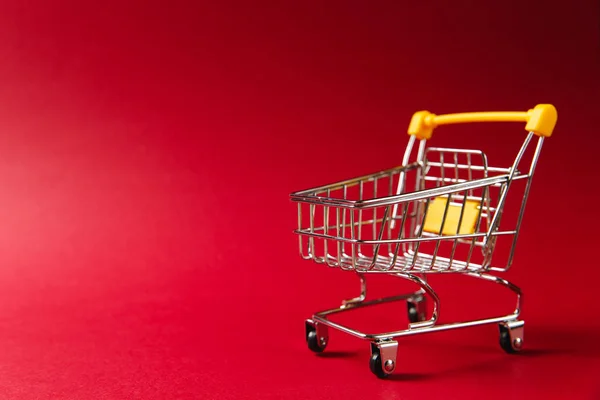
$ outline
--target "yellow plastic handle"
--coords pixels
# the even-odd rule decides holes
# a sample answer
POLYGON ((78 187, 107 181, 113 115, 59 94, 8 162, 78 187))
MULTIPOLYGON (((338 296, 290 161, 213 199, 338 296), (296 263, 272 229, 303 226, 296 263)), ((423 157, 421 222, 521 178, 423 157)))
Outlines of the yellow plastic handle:
POLYGON ((419 111, 414 114, 411 120, 408 130, 408 134, 416 136, 419 139, 430 139, 433 131, 437 126, 450 124, 480 122, 526 122, 525 129, 540 136, 550 137, 552 134, 557 121, 557 110, 552 104, 540 104, 525 112, 480 112, 436 115, 427 111, 419 111))

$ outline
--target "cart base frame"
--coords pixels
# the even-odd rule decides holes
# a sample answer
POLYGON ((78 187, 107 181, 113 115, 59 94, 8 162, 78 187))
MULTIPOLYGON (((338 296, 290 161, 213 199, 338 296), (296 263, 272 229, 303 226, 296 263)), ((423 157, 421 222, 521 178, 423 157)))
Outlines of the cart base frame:
POLYGON ((397 364, 396 360, 398 348, 398 343, 395 339, 409 335, 422 334, 446 330, 472 327, 480 325, 497 323, 499 327, 500 339, 500 345, 508 353, 514 353, 522 350, 524 321, 518 319, 521 310, 522 292, 520 288, 506 280, 496 276, 485 273, 469 272, 461 274, 497 283, 511 290, 516 296, 516 307, 512 314, 481 319, 441 324, 437 324, 440 300, 436 293, 428 283, 425 275, 419 276, 407 273, 396 273, 395 276, 409 280, 419 285, 420 289, 416 292, 367 300, 367 287, 365 275, 358 273, 361 284, 361 292, 359 296, 342 302, 340 307, 322 311, 313 314, 312 318, 305 321, 306 335, 308 346, 311 350, 318 353, 324 351, 329 339, 328 328, 332 328, 361 339, 371 342, 371 352, 370 369, 378 378, 383 378, 394 372, 397 364), (406 301, 409 318, 410 322, 407 329, 382 333, 366 333, 329 320, 328 316, 361 308, 380 304, 400 301, 406 301), (433 300, 433 310, 430 318, 426 319, 426 294, 433 300))

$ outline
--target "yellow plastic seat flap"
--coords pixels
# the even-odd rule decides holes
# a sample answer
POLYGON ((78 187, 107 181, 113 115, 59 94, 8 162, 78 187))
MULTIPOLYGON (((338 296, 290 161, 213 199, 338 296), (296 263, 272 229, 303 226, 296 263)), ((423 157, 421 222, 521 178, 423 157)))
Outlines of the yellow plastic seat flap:
POLYGON ((447 210, 445 222, 443 227, 441 227, 447 202, 447 197, 436 197, 429 205, 423 228, 425 232, 439 235, 441 230, 441 235, 474 234, 480 211, 479 209, 480 201, 474 200, 467 200, 465 204, 450 203, 447 210), (461 208, 464 208, 460 229, 458 229, 458 224, 461 217, 461 208))

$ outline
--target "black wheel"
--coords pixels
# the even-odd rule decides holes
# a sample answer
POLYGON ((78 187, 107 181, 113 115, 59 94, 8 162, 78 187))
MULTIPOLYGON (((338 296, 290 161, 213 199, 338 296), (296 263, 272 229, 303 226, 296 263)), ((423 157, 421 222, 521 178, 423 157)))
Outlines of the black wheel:
POLYGON ((408 303, 407 301, 407 306, 408 318, 411 323, 414 323, 419 322, 419 316, 416 305, 415 303, 409 301, 408 303))
POLYGON ((382 365, 381 360, 381 356, 379 352, 380 351, 374 351, 371 356, 370 361, 370 368, 371 372, 379 378, 386 378, 389 374, 384 371, 382 365))
POLYGON ((407 302, 407 308, 408 318, 411 323, 414 323, 423 321, 425 316, 419 313, 418 306, 419 303, 410 300, 408 301, 407 302))
POLYGON ((509 330, 508 328, 502 325, 499 325, 500 334, 499 337, 499 342, 501 347, 506 353, 511 354, 517 353, 520 349, 517 348, 513 345, 509 330))
POLYGON ((326 343, 323 345, 319 338, 318 338, 316 330, 308 330, 306 340, 307 340, 308 348, 312 351, 316 353, 320 353, 324 351, 326 346, 326 343))

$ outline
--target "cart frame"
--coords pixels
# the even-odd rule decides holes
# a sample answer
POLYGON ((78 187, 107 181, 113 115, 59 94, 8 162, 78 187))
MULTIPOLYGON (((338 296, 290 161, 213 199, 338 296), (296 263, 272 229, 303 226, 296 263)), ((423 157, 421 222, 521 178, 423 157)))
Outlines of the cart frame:
POLYGON ((305 323, 306 340, 310 349, 318 353, 324 351, 329 339, 328 327, 371 342, 370 370, 378 377, 383 378, 394 372, 397 364, 398 337, 496 323, 499 327, 501 347, 509 354, 522 349, 524 321, 520 320, 522 293, 520 288, 493 273, 505 272, 510 269, 533 177, 545 138, 552 136, 557 118, 556 108, 549 104, 540 104, 526 112, 484 112, 438 115, 423 110, 414 114, 408 129, 409 139, 401 166, 329 185, 291 193, 290 198, 298 207, 298 230, 300 255, 305 259, 334 268, 355 272, 360 279, 360 295, 344 301, 339 307, 314 313, 305 323), (456 273, 499 284, 512 291, 516 297, 516 306, 512 313, 480 319, 438 324, 440 300, 437 294, 427 281, 427 274, 456 273), (474 122, 525 122, 528 133, 511 166, 507 168, 489 166, 486 155, 480 150, 427 147, 434 129, 441 125, 474 122), (406 329, 381 333, 366 333, 332 321, 329 316, 356 309, 395 301, 406 301, 409 323, 406 329), (413 282, 421 288, 415 292, 367 300, 367 274, 387 274, 413 282), (524 182, 525 186, 516 218, 507 222, 503 215, 510 189, 517 180, 524 182), (509 238, 506 263, 496 264, 494 258, 498 238, 509 238), (520 172, 518 168, 537 135, 537 139, 527 174, 520 172), (408 191, 410 174, 414 175, 415 191, 408 191), (427 296, 432 300, 432 312, 427 316, 427 296), (428 158, 432 153, 439 153, 439 161, 428 158), (418 142, 416 161, 410 158, 418 142), (478 249, 480 261, 473 261, 478 249), (466 157, 467 162, 459 163, 459 157, 466 157), (381 193, 382 181, 388 190, 381 193), (465 260, 458 260, 460 254, 468 256, 465 260), (442 257, 443 247, 450 256, 442 257), (429 253, 420 250, 428 245, 429 253), (372 195, 366 193, 370 184, 372 195), (472 162, 479 156, 480 163, 472 162))

